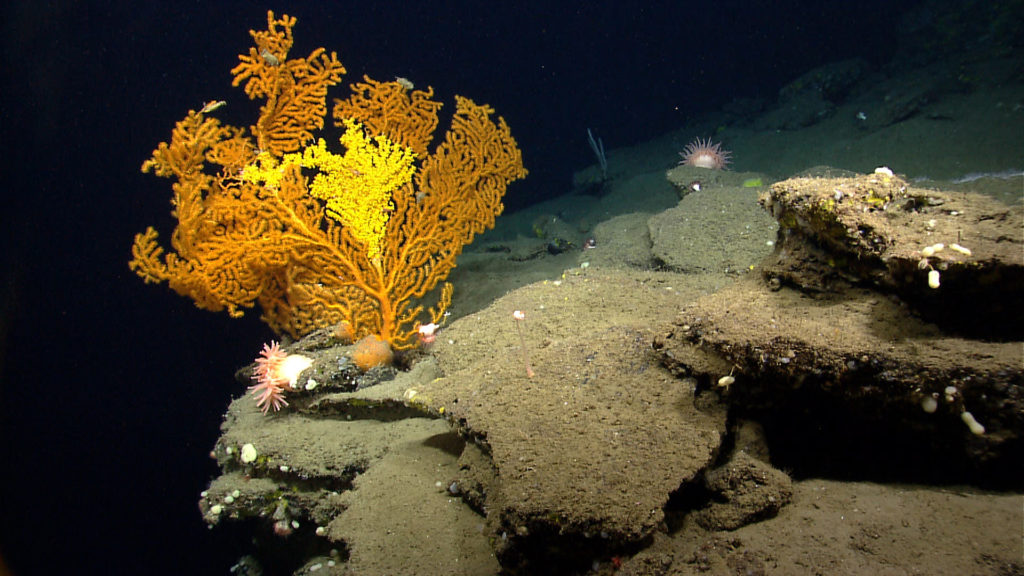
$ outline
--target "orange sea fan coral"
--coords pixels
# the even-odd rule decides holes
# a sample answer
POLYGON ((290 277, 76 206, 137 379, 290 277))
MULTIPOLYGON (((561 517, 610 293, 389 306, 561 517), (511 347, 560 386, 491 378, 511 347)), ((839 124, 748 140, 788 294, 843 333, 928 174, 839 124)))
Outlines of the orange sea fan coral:
POLYGON ((364 81, 351 85, 352 96, 345 100, 336 99, 333 114, 336 125, 342 125, 347 118, 356 119, 365 125, 372 134, 384 134, 393 142, 409 147, 418 157, 424 157, 438 123, 438 112, 442 104, 432 100, 433 88, 424 91, 411 89, 408 84, 399 81, 389 82, 380 82, 364 76, 364 81))
POLYGON ((292 29, 296 22, 296 18, 285 15, 279 20, 274 19, 273 12, 268 12, 268 30, 250 32, 256 44, 245 54, 239 56, 240 62, 231 72, 234 77, 232 85, 237 86, 245 82, 244 90, 250 99, 265 99, 258 122, 253 131, 258 138, 258 149, 276 155, 297 150, 301 144, 312 139, 312 131, 323 128, 328 87, 337 84, 345 70, 333 52, 328 55, 323 47, 316 49, 306 58, 287 59, 293 43, 292 29))
POLYGON ((268 16, 268 30, 251 33, 256 43, 233 70, 235 86, 242 84, 249 97, 265 99, 258 120, 249 130, 225 125, 209 115, 217 106, 191 112, 175 127, 170 141, 159 145, 142 169, 175 180, 172 202, 178 225, 171 237, 172 252, 165 252, 153 227, 136 236, 130 267, 147 282, 167 282, 174 291, 192 298, 200 308, 238 315, 258 303, 272 329, 297 337, 323 326, 345 322, 355 339, 374 333, 397 349, 415 346, 420 323, 440 323, 451 299, 452 285, 443 283, 435 306, 426 311, 422 300, 446 279, 464 245, 490 226, 503 209, 501 199, 509 183, 526 175, 520 152, 503 118, 492 119, 493 110, 458 96, 450 130, 430 154, 441 104, 432 100, 433 90, 414 90, 405 82, 380 82, 367 78, 353 86, 350 98, 335 101, 334 119, 344 130, 345 154, 331 152, 329 145, 313 142, 325 119, 327 89, 339 82, 344 69, 335 54, 316 49, 306 58, 289 58, 295 18, 268 16), (371 210, 365 202, 367 195, 382 195, 371 210))

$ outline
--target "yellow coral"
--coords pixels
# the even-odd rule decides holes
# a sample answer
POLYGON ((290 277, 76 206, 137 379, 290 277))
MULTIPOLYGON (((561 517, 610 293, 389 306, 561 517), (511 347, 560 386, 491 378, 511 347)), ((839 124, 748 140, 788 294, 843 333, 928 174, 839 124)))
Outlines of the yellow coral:
POLYGON ((503 208, 501 199, 509 183, 526 175, 520 152, 503 118, 492 119, 493 110, 458 96, 450 130, 432 154, 428 150, 441 104, 432 100, 432 90, 414 90, 397 82, 364 81, 353 86, 351 98, 335 101, 334 118, 343 129, 344 154, 331 153, 322 139, 312 143, 326 116, 326 89, 339 82, 344 69, 333 54, 317 48, 308 58, 289 58, 294 18, 268 15, 268 31, 251 32, 256 44, 233 70, 235 86, 244 82, 247 95, 265 100, 258 121, 248 130, 225 125, 206 115, 216 108, 192 111, 175 127, 169 142, 160 144, 142 170, 175 179, 173 205, 178 224, 171 238, 172 251, 163 250, 153 227, 136 236, 130 267, 147 282, 167 282, 174 291, 193 298, 199 307, 236 316, 258 303, 271 328, 297 337, 324 326, 345 322, 355 339, 374 333, 397 349, 415 346, 420 323, 439 323, 451 301, 452 285, 444 283, 464 245, 492 224, 503 208), (431 293, 438 301, 428 311, 423 301, 431 293))
POLYGON ((391 194, 400 187, 409 183, 415 171, 415 154, 409 149, 396 145, 383 136, 367 138, 360 123, 348 118, 344 123, 346 130, 340 141, 346 151, 342 156, 329 151, 323 138, 306 147, 302 152, 285 154, 280 162, 266 151, 257 156, 256 162, 244 167, 241 173, 242 180, 262 185, 269 189, 278 189, 287 171, 299 167, 318 170, 309 187, 310 196, 326 201, 326 214, 342 223, 349 234, 366 247, 368 257, 374 262, 381 254, 381 245, 389 215, 394 207, 391 201, 391 194))
POLYGON ((290 156, 295 155, 286 155, 284 161, 280 161, 268 152, 263 152, 258 155, 253 163, 245 165, 242 169, 240 173, 241 180, 262 185, 269 189, 276 189, 280 188, 281 180, 284 175, 285 169, 290 167, 288 161, 290 156))
MULTIPOLYGON (((326 201, 327 214, 343 224, 350 234, 366 247, 368 257, 373 261, 379 258, 386 224, 394 206, 391 201, 392 192, 409 183, 415 170, 413 163, 415 156, 412 151, 395 144, 382 135, 371 139, 366 137, 360 124, 352 119, 346 119, 341 144, 346 148, 343 156, 328 151, 324 139, 306 148, 299 159, 303 167, 319 169, 308 190, 312 196, 326 201)), ((285 160, 292 161, 291 154, 285 160)))

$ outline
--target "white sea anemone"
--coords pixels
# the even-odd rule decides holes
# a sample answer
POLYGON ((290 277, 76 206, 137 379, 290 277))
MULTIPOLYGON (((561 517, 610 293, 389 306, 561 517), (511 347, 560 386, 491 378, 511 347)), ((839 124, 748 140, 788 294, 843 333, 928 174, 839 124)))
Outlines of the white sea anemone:
POLYGON ((713 143, 710 139, 702 141, 699 137, 687 145, 683 152, 679 153, 682 158, 679 164, 709 169, 720 170, 725 169, 730 160, 731 152, 721 149, 721 143, 713 143))

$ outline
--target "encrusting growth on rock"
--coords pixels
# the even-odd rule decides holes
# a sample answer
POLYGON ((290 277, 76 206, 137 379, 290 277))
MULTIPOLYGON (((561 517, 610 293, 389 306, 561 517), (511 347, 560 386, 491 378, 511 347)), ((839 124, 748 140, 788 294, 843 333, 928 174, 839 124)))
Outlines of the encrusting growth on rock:
POLYGON ((433 90, 413 90, 407 81, 380 82, 367 78, 353 85, 350 98, 335 100, 333 119, 343 132, 338 153, 326 139, 315 139, 327 116, 327 90, 340 82, 345 70, 335 54, 318 48, 304 58, 291 58, 293 17, 269 14, 267 31, 250 31, 255 43, 232 71, 235 86, 242 85, 249 98, 265 100, 256 123, 248 129, 226 125, 208 115, 222 107, 207 105, 178 122, 169 142, 161 143, 141 169, 173 179, 172 214, 179 222, 171 237, 172 251, 165 252, 153 227, 135 236, 130 267, 147 282, 167 282, 171 289, 194 300, 200 308, 238 316, 258 303, 264 320, 276 331, 299 338, 315 329, 344 322, 355 340, 373 333, 398 350, 418 345, 420 324, 439 324, 452 298, 452 285, 444 283, 463 247, 492 225, 503 209, 501 199, 509 183, 526 176, 519 149, 502 117, 492 118, 493 109, 457 95, 454 118, 442 141, 430 152, 441 104, 432 100, 433 90), (437 293, 437 303, 427 311, 421 299, 437 293))

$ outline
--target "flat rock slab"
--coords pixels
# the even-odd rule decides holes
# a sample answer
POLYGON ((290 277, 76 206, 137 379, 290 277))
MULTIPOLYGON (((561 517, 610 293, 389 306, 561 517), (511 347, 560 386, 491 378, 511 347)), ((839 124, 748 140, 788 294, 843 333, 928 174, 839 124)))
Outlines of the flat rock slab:
POLYGON ((460 499, 447 492, 447 479, 457 475, 457 465, 448 458, 437 458, 439 449, 454 458, 464 447, 443 421, 433 420, 428 434, 409 437, 392 445, 388 453, 355 480, 353 488, 339 497, 344 510, 327 524, 325 537, 334 542, 345 543, 350 555, 345 566, 348 574, 458 574, 470 576, 500 573, 500 567, 488 541, 484 536, 484 519, 466 507, 460 499), (443 477, 440 490, 434 485, 443 477))
MULTIPOLYGON (((251 520, 264 573, 466 574, 497 574, 501 570, 483 530, 484 520, 445 489, 458 468, 458 457, 464 445, 446 422, 405 406, 400 395, 411 383, 433 377, 432 362, 425 362, 393 379, 356 392, 338 393, 326 385, 296 398, 285 411, 263 415, 250 394, 233 400, 222 426, 223 432, 212 453, 223 471, 201 495, 199 507, 207 524, 251 520), (251 462, 242 461, 241 454, 245 445, 252 445, 256 454, 251 462)), ((323 352, 306 340, 304 353, 316 356, 319 363, 323 352)), ((255 566, 254 557, 243 560, 255 566)))
POLYGON ((771 253, 778 225, 758 204, 757 189, 736 186, 714 187, 707 185, 700 191, 687 194, 677 206, 654 215, 648 221, 649 235, 651 239, 653 259, 662 267, 676 272, 734 274, 751 269, 771 253))
MULTIPOLYGON (((668 497, 712 462, 724 433, 725 413, 717 404, 698 410, 692 384, 676 379, 657 362, 650 349, 652 335, 640 326, 679 299, 677 295, 609 271, 566 278, 559 283, 521 288, 482 311, 455 322, 443 332, 436 352, 444 377, 406 392, 412 402, 449 419, 487 458, 494 471, 481 487, 481 502, 496 538, 498 552, 529 555, 529 548, 552 546, 555 537, 590 542, 594 546, 613 546, 646 538, 660 525, 668 497), (513 310, 525 310, 524 336, 534 377, 528 378, 513 310), (579 326, 576 318, 600 319, 602 309, 609 309, 603 326, 579 326)), ((479 485, 479 463, 473 478, 460 479, 461 490, 479 485)))
MULTIPOLYGON (((737 283, 687 306, 673 328, 655 341, 674 372, 697 377, 704 386, 720 389, 739 410, 753 410, 775 419, 780 426, 810 434, 813 443, 815 426, 828 427, 836 415, 861 424, 844 432, 864 450, 871 450, 869 440, 885 443, 875 448, 881 453, 895 445, 915 447, 904 455, 908 462, 940 454, 939 462, 958 454, 973 466, 989 465, 988 474, 1018 470, 1024 426, 1024 350, 1020 342, 989 342, 952 337, 916 317, 895 299, 864 289, 852 289, 832 298, 813 298, 792 289, 773 291, 752 278, 737 283), (974 435, 961 419, 966 410, 985 426, 984 434, 974 435), (787 423, 780 412, 786 404, 803 406, 787 423)), ((841 442, 834 449, 842 454, 841 442)))
POLYGON ((578 256, 578 263, 588 262, 588 266, 595 266, 642 269, 652 269, 654 265, 651 253, 651 244, 648 227, 648 221, 650 214, 639 212, 617 216, 599 223, 594 227, 592 237, 596 243, 596 247, 583 250, 578 256))
POLYGON ((731 531, 704 531, 689 521, 672 535, 658 535, 651 546, 624 563, 619 574, 674 576, 701 574, 718 576, 742 574, 865 574, 887 575, 914 574, 950 574, 1009 575, 1024 572, 1024 553, 1019 531, 1024 519, 1020 494, 998 494, 969 489, 922 487, 813 479, 794 483, 792 501, 775 517, 731 531))

